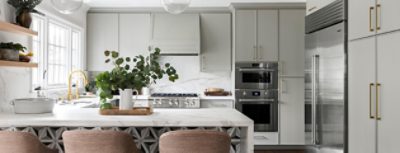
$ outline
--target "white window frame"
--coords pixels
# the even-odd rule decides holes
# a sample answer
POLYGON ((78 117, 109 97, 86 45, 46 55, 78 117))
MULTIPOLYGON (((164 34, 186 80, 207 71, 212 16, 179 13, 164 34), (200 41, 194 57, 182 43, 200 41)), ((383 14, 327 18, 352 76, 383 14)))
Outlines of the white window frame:
MULTIPOLYGON (((80 33, 80 37, 79 44, 80 42, 79 53, 80 56, 78 60, 80 70, 84 68, 83 61, 85 57, 84 48, 85 32, 83 28, 76 25, 65 20, 50 16, 42 16, 34 14, 33 13, 33 17, 44 20, 43 29, 44 29, 43 34, 43 38, 40 37, 43 48, 43 52, 39 53, 40 57, 38 63, 39 64, 38 69, 38 85, 31 87, 36 88, 37 86, 41 86, 41 88, 46 90, 49 89, 61 89, 68 88, 67 86, 68 76, 66 76, 65 84, 53 85, 49 84, 47 79, 49 74, 48 71, 48 64, 49 38, 48 33, 49 35, 49 23, 54 24, 63 27, 67 29, 67 51, 68 55, 67 64, 67 68, 68 70, 67 75, 72 71, 72 32, 76 32, 80 33)), ((33 81, 32 84, 33 86, 33 81)))

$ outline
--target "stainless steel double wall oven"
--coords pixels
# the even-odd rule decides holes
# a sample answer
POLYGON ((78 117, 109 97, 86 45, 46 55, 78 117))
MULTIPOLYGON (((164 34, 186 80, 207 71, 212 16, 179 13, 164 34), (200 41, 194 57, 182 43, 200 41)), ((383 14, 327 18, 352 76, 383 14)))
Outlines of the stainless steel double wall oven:
POLYGON ((260 62, 256 63, 248 62, 242 62, 240 63, 236 63, 235 70, 235 89, 236 108, 241 112, 246 115, 254 121, 254 126, 255 132, 276 132, 278 129, 278 62, 260 62))

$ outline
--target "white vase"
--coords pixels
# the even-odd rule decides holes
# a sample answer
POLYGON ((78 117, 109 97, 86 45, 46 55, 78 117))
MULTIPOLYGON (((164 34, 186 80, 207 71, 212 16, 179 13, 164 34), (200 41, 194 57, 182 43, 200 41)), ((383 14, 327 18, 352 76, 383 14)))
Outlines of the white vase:
POLYGON ((120 89, 119 92, 120 96, 119 105, 119 109, 122 110, 128 110, 133 108, 133 98, 132 100, 133 93, 132 95, 133 91, 132 89, 120 89))
POLYGON ((142 91, 142 95, 147 96, 149 96, 151 93, 151 91, 149 87, 143 87, 141 91, 142 91))

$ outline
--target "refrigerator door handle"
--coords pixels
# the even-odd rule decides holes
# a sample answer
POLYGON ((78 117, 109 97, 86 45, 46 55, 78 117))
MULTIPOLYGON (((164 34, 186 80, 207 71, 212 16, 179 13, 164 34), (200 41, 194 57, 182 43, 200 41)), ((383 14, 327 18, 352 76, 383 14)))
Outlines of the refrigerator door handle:
POLYGON ((312 58, 312 97, 312 110, 311 108, 312 125, 311 130, 312 128, 312 144, 315 145, 319 143, 317 132, 317 122, 316 124, 317 118, 317 82, 318 78, 317 77, 318 73, 319 61, 319 55, 313 55, 312 58))

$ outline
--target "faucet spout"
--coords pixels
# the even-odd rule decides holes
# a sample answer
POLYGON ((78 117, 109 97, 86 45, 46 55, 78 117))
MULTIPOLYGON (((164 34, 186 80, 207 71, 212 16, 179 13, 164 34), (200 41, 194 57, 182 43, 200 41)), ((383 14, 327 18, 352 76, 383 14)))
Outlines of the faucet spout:
MULTIPOLYGON (((75 98, 72 94, 72 85, 71 87, 72 82, 72 78, 74 75, 75 74, 80 74, 80 75, 84 80, 84 85, 86 86, 88 83, 88 79, 84 71, 82 70, 74 70, 76 71, 72 71, 69 75, 68 80, 68 92, 67 97, 68 101, 75 99, 78 99, 79 97, 79 92, 77 91, 76 92, 75 98)), ((77 89, 75 89, 78 90, 78 85, 76 85, 77 89)))

